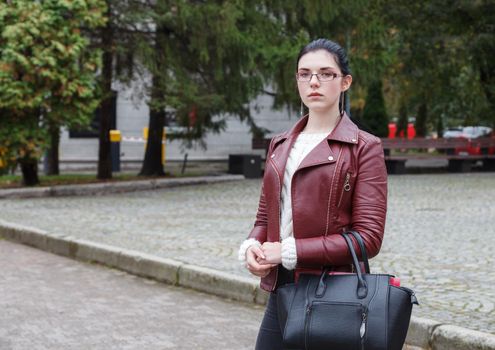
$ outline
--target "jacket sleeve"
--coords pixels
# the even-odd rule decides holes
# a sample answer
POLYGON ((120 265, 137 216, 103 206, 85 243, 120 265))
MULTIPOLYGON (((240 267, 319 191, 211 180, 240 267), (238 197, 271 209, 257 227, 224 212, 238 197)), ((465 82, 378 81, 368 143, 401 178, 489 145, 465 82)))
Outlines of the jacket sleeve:
MULTIPOLYGON (((265 181, 263 180, 259 202, 256 218, 253 229, 251 231, 247 239, 253 238, 257 240, 258 242, 263 243, 267 241, 267 224, 268 220, 267 213, 267 206, 265 196, 265 181)), ((268 163, 268 155, 272 154, 273 140, 276 138, 272 138, 268 149, 266 162, 265 165, 265 170, 268 163)))
POLYGON ((248 239, 252 238, 256 240, 261 243, 266 242, 267 238, 267 216, 266 203, 264 191, 264 186, 262 185, 258 208, 254 225, 248 237, 248 239))
MULTIPOLYGON (((364 241, 369 258, 376 256, 381 248, 385 225, 387 202, 387 174, 381 142, 378 138, 373 138, 361 149, 356 158, 358 172, 352 199, 352 206, 351 229, 360 233, 364 241)), ((298 264, 319 265, 332 265, 337 266, 351 264, 352 258, 344 239, 339 232, 322 236, 300 239, 296 239, 297 257, 298 264)), ((353 238, 355 249, 359 256, 361 251, 353 238)))

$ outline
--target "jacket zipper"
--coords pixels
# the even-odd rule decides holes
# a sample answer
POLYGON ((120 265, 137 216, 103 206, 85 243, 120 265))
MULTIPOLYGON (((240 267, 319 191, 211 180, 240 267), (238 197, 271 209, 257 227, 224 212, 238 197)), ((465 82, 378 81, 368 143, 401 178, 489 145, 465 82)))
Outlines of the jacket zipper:
POLYGON ((334 180, 337 173, 337 170, 339 170, 339 164, 342 153, 342 144, 339 149, 339 153, 335 165, 335 169, 332 178, 332 180, 329 193, 329 198, 327 212, 327 223, 325 231, 325 236, 328 235, 328 225, 330 212, 332 204, 332 197, 334 189, 334 180))
MULTIPOLYGON (((280 236, 280 228, 281 208, 281 193, 282 189, 280 179, 280 175, 278 169, 273 161, 274 160, 271 160, 271 164, 273 167, 277 175, 277 180, 279 187, 279 192, 278 190, 279 195, 278 206, 278 221, 279 237, 279 241, 281 241, 280 236)), ((271 287, 272 292, 276 288, 278 281, 278 268, 276 274, 274 283, 271 287)))
POLYGON ((344 192, 349 192, 351 189, 350 183, 350 179, 351 173, 347 172, 349 173, 346 173, 345 181, 343 186, 343 190, 342 190, 341 194, 338 204, 338 209, 341 205, 342 200, 344 195, 344 192))

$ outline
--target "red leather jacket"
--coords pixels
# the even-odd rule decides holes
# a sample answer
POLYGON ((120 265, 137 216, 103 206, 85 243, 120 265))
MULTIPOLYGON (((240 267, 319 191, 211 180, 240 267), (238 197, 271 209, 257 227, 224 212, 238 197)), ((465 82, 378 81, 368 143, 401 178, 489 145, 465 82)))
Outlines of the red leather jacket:
MULTIPOLYGON (((321 273, 323 266, 333 266, 335 271, 352 271, 352 260, 344 239, 340 234, 349 229, 356 230, 362 235, 369 257, 376 256, 380 249, 384 231, 387 203, 387 174, 380 139, 359 129, 345 114, 332 133, 307 155, 293 175, 291 191, 293 226, 297 255, 296 278, 300 272, 321 273)), ((307 123, 307 116, 296 123, 291 130, 273 138, 269 147, 258 210, 254 227, 249 236, 262 243, 267 241, 276 242, 280 240, 280 202, 284 171, 288 156, 294 142, 307 123)), ((261 282, 261 288, 271 292, 276 288, 277 271, 275 267, 261 282)), ((360 251, 355 242, 356 253, 360 251)))

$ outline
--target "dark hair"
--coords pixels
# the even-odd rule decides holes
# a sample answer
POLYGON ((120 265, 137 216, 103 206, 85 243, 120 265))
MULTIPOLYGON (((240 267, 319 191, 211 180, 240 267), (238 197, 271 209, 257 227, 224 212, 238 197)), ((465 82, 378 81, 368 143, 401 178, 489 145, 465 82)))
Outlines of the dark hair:
POLYGON ((297 58, 296 70, 301 57, 310 52, 320 50, 324 50, 331 54, 334 58, 340 69, 344 75, 352 74, 351 73, 348 60, 345 50, 337 43, 327 39, 321 38, 313 41, 308 44, 301 49, 297 58))
MULTIPOLYGON (((320 38, 311 42, 305 46, 301 49, 297 58, 296 69, 297 71, 298 64, 302 56, 308 53, 320 50, 324 50, 331 54, 334 58, 342 73, 342 74, 347 75, 351 74, 349 66, 349 62, 345 51, 340 45, 333 41, 324 38, 320 38)), ((345 95, 345 92, 343 92, 340 97, 339 102, 339 109, 342 116, 346 108, 347 103, 345 95)))

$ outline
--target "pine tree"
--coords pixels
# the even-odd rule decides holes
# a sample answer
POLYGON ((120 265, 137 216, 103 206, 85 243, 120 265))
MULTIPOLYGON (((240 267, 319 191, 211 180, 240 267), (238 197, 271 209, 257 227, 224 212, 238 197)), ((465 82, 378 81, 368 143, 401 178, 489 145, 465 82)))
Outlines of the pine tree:
POLYGON ((227 1, 207 2, 159 0, 150 9, 150 17, 155 24, 149 28, 152 34, 143 36, 141 40, 138 59, 152 76, 149 94, 150 117, 149 126, 149 134, 145 157, 140 174, 160 176, 164 174, 161 158, 162 133, 166 113, 172 117, 167 121, 183 128, 182 132, 167 136, 168 139, 181 139, 187 147, 196 142, 206 147, 202 140, 206 132, 219 132, 225 128, 227 115, 237 117, 249 125, 253 133, 263 132, 254 122, 250 109, 250 102, 263 91, 264 83, 261 56, 276 32, 274 22, 269 20, 269 14, 260 6, 252 2, 235 2, 227 1))
POLYGON ((375 135, 379 137, 388 137, 388 117, 386 111, 382 88, 382 82, 379 80, 375 80, 369 85, 366 100, 366 102, 363 113, 362 121, 369 130, 375 135))

